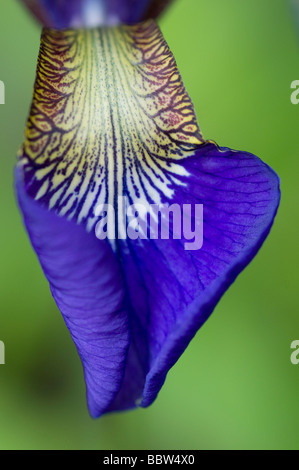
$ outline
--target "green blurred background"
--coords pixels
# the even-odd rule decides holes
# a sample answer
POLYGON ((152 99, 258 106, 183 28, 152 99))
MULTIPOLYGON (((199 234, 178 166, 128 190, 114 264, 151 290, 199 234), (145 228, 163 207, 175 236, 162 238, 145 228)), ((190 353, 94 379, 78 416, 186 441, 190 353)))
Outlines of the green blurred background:
POLYGON ((160 22, 165 37, 174 53, 187 88, 194 102, 204 136, 215 140, 221 145, 249 151, 259 156, 277 171, 282 181, 282 202, 275 224, 269 237, 256 258, 231 287, 171 372, 156 402, 148 409, 106 416, 95 422, 89 417, 86 406, 84 381, 80 362, 61 316, 55 305, 22 225, 13 194, 13 169, 31 99, 39 44, 40 28, 16 0, 1 2, 0 29, 0 79, 6 84, 6 104, 0 107, 0 204, 1 226, 0 235, 1 257, 0 282, 0 339, 6 344, 6 365, 0 365, 0 449, 7 449, 299 449, 299 367, 290 363, 290 343, 299 337, 298 284, 298 179, 299 158, 298 123, 299 107, 290 103, 290 82, 299 79, 299 38, 288 0, 177 0, 160 22))

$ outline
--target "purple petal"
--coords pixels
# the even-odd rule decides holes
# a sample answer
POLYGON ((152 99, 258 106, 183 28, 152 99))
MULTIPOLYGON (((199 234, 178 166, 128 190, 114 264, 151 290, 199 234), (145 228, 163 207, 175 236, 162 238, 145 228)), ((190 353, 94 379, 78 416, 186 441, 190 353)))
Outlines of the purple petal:
POLYGON ((51 286, 53 295, 67 323, 84 364, 91 414, 98 417, 102 412, 133 408, 139 398, 142 406, 149 406, 155 399, 169 370, 176 362, 192 338, 208 317, 225 291, 256 254, 270 231, 279 203, 279 181, 275 173, 256 157, 247 153, 218 148, 213 142, 201 146, 195 155, 184 159, 183 166, 190 176, 182 176, 171 200, 164 199, 163 203, 187 205, 203 204, 203 246, 200 250, 188 251, 183 247, 187 240, 128 240, 120 243, 118 266, 110 247, 79 227, 42 209, 26 195, 19 184, 19 199, 31 239, 51 286), (129 331, 127 315, 129 319, 131 333, 129 351, 126 358, 129 331), (126 286, 127 314, 124 305, 124 282, 126 286), (123 282, 120 273, 120 265, 125 278, 123 282))
POLYGON ((105 25, 108 26, 120 24, 134 24, 152 18, 157 18, 171 0, 22 0, 44 27, 60 29, 101 26, 105 25))
POLYGON ((187 252, 183 247, 187 240, 143 240, 141 244, 128 241, 129 250, 124 251, 123 258, 131 302, 148 332, 150 367, 147 375, 143 396, 142 406, 147 406, 152 403, 161 387, 169 370, 178 359, 192 338, 211 313, 222 295, 253 258, 266 238, 272 225, 279 204, 280 194, 278 177, 269 167, 256 157, 248 153, 219 148, 213 143, 208 143, 201 146, 193 157, 187 157, 182 164, 189 175, 178 178, 181 184, 176 185, 174 197, 170 200, 164 199, 163 203, 185 205, 190 203, 194 215, 195 204, 203 204, 203 227, 199 224, 198 229, 203 228, 203 245, 201 249, 187 252))
POLYGON ((18 199, 32 244, 37 254, 45 274, 50 284, 52 294, 76 345, 84 367, 88 403, 91 416, 96 417, 103 413, 114 399, 121 385, 129 342, 129 331, 127 310, 125 304, 125 290, 120 267, 110 247, 106 242, 97 240, 93 234, 88 234, 84 228, 57 216, 35 202, 25 193, 21 173, 17 171, 17 189, 18 199))
POLYGON ((46 29, 43 33, 34 97, 26 131, 26 138, 19 155, 19 170, 23 178, 18 183, 19 199, 31 240, 50 283, 53 294, 75 341, 84 365, 91 413, 94 417, 109 411, 131 408, 139 403, 146 407, 154 400, 168 372, 194 335, 210 314, 221 296, 256 253, 270 230, 279 202, 279 182, 272 170, 253 155, 219 148, 212 142, 205 143, 198 126, 192 103, 185 89, 174 59, 156 24, 150 21, 137 26, 61 32, 46 29), (96 240, 94 229, 99 219, 97 205, 104 202, 116 208, 119 195, 131 203, 176 204, 184 213, 184 205, 203 205, 203 224, 195 220, 199 235, 203 234, 203 247, 199 239, 198 250, 185 250, 188 234, 177 240, 117 240, 112 243, 96 240))

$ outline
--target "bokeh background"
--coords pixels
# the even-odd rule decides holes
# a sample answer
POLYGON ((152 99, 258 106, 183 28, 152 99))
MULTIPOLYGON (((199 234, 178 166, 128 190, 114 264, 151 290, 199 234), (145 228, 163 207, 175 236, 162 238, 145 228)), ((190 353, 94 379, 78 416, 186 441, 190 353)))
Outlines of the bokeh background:
POLYGON ((290 82, 299 79, 299 34, 289 0, 177 0, 159 23, 176 58, 187 88, 194 102, 204 136, 215 140, 221 145, 249 151, 259 156, 277 171, 282 180, 282 201, 275 225, 259 254, 224 296, 212 315, 171 372, 156 402, 148 409, 109 415, 94 422, 87 413, 82 368, 69 334, 49 292, 48 287, 28 240, 15 202, 13 187, 13 169, 31 99, 41 29, 16 0, 1 2, 0 27, 0 79, 6 84, 6 104, 0 107, 0 250, 0 338, 6 344, 6 365, 0 365, 0 449, 7 449, 243 449, 299 449, 299 367, 290 363, 290 343, 299 337, 298 284, 298 194, 299 144, 298 139, 299 107, 290 103, 290 82))

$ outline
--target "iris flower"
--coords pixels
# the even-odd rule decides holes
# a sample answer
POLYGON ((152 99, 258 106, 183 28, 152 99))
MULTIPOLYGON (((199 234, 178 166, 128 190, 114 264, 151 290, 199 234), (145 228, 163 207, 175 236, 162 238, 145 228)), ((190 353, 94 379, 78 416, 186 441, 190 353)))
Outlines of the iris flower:
MULTIPOLYGON (((16 173, 17 198, 32 245, 38 257, 54 298, 82 360, 86 385, 88 407, 92 418, 108 412, 149 406, 156 398, 170 369, 176 362, 200 327, 204 324, 223 294, 256 254, 270 231, 279 203, 279 179, 272 169, 252 154, 219 146, 211 140, 205 140, 200 131, 192 102, 184 86, 174 58, 155 20, 168 2, 156 0, 23 0, 43 25, 33 99, 23 144, 19 152, 16 173), (99 203, 112 205, 117 210, 117 200, 121 196, 132 204, 179 205, 203 204, 203 244, 201 249, 186 250, 183 239, 150 238, 103 240, 96 236, 95 229, 100 219, 96 209, 99 203)), ((197 230, 197 221, 192 214, 192 223, 197 230)))

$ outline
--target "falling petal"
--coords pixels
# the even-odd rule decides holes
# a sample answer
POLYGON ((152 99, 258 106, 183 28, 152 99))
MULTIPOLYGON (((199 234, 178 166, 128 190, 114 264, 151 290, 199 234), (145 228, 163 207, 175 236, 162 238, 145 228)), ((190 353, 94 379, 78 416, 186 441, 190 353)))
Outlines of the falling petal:
MULTIPOLYGON (((184 87, 174 59, 154 20, 134 26, 60 32, 47 29, 43 32, 33 101, 24 144, 20 152, 18 170, 20 176, 17 184, 20 204, 32 243, 39 257, 55 298, 78 348, 84 367, 88 369, 87 387, 91 414, 96 417, 105 412, 150 405, 157 395, 169 370, 180 356, 194 335, 211 313, 224 292, 256 254, 271 228, 279 202, 279 182, 275 173, 258 158, 250 154, 219 147, 213 142, 204 140, 198 126, 192 103, 184 87), (95 233, 99 219, 98 205, 108 204, 114 208, 116 217, 108 219, 111 232, 123 234, 123 221, 118 204, 120 196, 128 203, 167 207, 176 204, 184 216, 187 206, 203 208, 202 219, 189 212, 189 234, 196 229, 196 247, 186 232, 175 238, 175 233, 181 226, 170 228, 171 239, 134 239, 97 240, 95 233), (112 356, 106 378, 104 371, 108 342, 101 343, 103 335, 110 338, 112 348, 117 344, 117 354, 112 356), (85 338, 91 331, 94 349, 90 350, 85 338)), ((144 223, 150 213, 146 211, 141 218, 144 223)))

